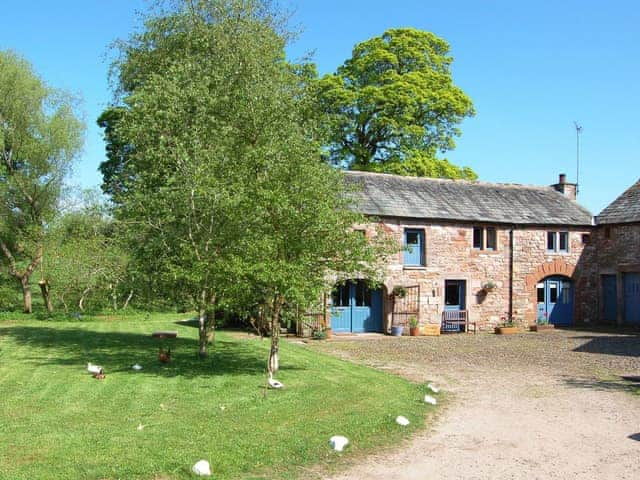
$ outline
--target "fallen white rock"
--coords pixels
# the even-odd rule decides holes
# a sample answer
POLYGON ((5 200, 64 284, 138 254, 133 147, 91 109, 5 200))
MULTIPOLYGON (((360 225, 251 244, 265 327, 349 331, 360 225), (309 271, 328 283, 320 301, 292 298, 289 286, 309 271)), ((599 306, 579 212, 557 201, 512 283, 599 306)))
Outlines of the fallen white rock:
POLYGON ((137 363, 132 366, 133 371, 134 370, 137 371, 142 370, 143 367, 137 363))
POLYGON ((397 424, 401 425, 402 426, 406 426, 410 424, 410 422, 406 417, 402 416, 398 416, 395 420, 397 424))
POLYGON ((346 437, 337 435, 330 438, 329 442, 332 448, 336 451, 343 451, 344 448, 348 445, 349 441, 346 437))
POLYGON ((192 470, 196 475, 203 476, 211 476, 211 470, 209 462, 205 460, 200 460, 195 464, 193 465, 192 470))
POLYGON ((430 383, 426 386, 434 393, 439 393, 440 389, 432 384, 433 383, 430 383))
POLYGON ((437 400, 433 397, 429 395, 425 395, 424 400, 424 402, 432 405, 436 405, 437 404, 437 400))

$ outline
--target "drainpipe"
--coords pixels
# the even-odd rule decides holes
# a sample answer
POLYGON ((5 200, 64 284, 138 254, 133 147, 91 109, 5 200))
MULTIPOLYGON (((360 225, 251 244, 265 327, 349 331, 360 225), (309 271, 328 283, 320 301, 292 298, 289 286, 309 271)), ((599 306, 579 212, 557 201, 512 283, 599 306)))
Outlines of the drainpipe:
POLYGON ((509 232, 509 296, 509 305, 508 310, 510 318, 513 318, 513 298, 514 268, 514 230, 513 225, 509 232))

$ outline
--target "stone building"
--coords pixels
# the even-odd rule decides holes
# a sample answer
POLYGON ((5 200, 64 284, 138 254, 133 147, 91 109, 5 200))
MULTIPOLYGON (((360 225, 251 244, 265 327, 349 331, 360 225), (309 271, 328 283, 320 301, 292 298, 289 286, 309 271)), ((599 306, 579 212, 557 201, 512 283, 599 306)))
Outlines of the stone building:
POLYGON ((558 183, 549 187, 501 184, 407 177, 363 172, 346 172, 347 181, 359 185, 357 209, 371 218, 373 223, 362 227, 369 236, 379 227, 395 238, 400 251, 386 264, 383 287, 375 290, 370 289, 364 279, 356 279, 335 287, 331 301, 331 325, 334 332, 387 332, 392 325, 406 325, 412 316, 422 324, 441 325, 444 312, 464 313, 471 322, 478 322, 481 328, 487 328, 510 317, 524 325, 543 320, 559 325, 574 324, 575 272, 585 248, 591 248, 592 214, 575 202, 575 187, 561 175, 558 183))
POLYGON ((577 268, 578 288, 576 315, 579 321, 606 323, 616 325, 640 325, 640 179, 615 200, 598 215, 595 220, 596 225, 589 248, 585 250, 577 268))

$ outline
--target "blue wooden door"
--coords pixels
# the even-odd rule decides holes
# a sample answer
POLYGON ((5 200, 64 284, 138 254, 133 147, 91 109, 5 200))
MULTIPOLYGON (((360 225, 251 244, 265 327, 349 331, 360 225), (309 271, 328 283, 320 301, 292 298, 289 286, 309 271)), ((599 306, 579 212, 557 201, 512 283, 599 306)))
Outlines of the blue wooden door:
POLYGON ((424 230, 406 229, 404 233, 404 244, 405 248, 404 257, 404 265, 409 266, 424 266, 424 260, 423 254, 424 248, 424 230))
POLYGON ((346 283, 345 285, 336 287, 332 295, 331 322, 333 331, 337 333, 353 332, 358 333, 382 331, 382 293, 380 289, 370 290, 365 281, 359 280, 346 283))
MULTIPOLYGON (((462 280, 445 280, 444 310, 449 311, 456 311, 465 310, 466 304, 465 298, 466 292, 466 281, 462 280)), ((455 323, 450 324, 443 322, 442 329, 447 332, 457 331, 461 331, 465 328, 463 326, 455 323)))
POLYGON ((624 293, 624 323, 637 325, 640 324, 640 273, 626 273, 623 275, 624 293))
POLYGON ((351 331, 351 286, 350 282, 345 284, 336 286, 332 292, 331 319, 331 326, 333 331, 338 333, 351 331))
POLYGON ((617 282, 616 275, 602 275, 601 279, 602 281, 602 312, 604 322, 615 323, 617 320, 617 282))
POLYGON ((444 310, 464 310, 466 306, 465 298, 466 290, 466 281, 462 280, 445 280, 445 303, 444 310))
POLYGON ((537 310, 538 314, 538 319, 545 319, 551 324, 558 326, 569 326, 573 324, 573 285, 570 279, 562 277, 550 277, 539 283, 537 292, 538 304, 537 310))

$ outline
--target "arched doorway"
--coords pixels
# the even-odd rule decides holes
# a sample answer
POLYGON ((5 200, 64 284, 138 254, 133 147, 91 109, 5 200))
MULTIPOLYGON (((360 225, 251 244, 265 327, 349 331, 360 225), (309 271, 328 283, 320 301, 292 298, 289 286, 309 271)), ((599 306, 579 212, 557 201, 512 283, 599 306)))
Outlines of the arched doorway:
POLYGON ((538 282, 536 286, 537 294, 537 321, 546 320, 551 324, 558 326, 569 326, 573 324, 574 300, 573 282, 570 278, 562 276, 550 276, 538 282))
POLYGON ((331 311, 331 326, 334 333, 350 333, 383 332, 382 317, 383 312, 382 299, 382 289, 370 289, 365 280, 351 280, 341 285, 336 285, 332 292, 331 311))

